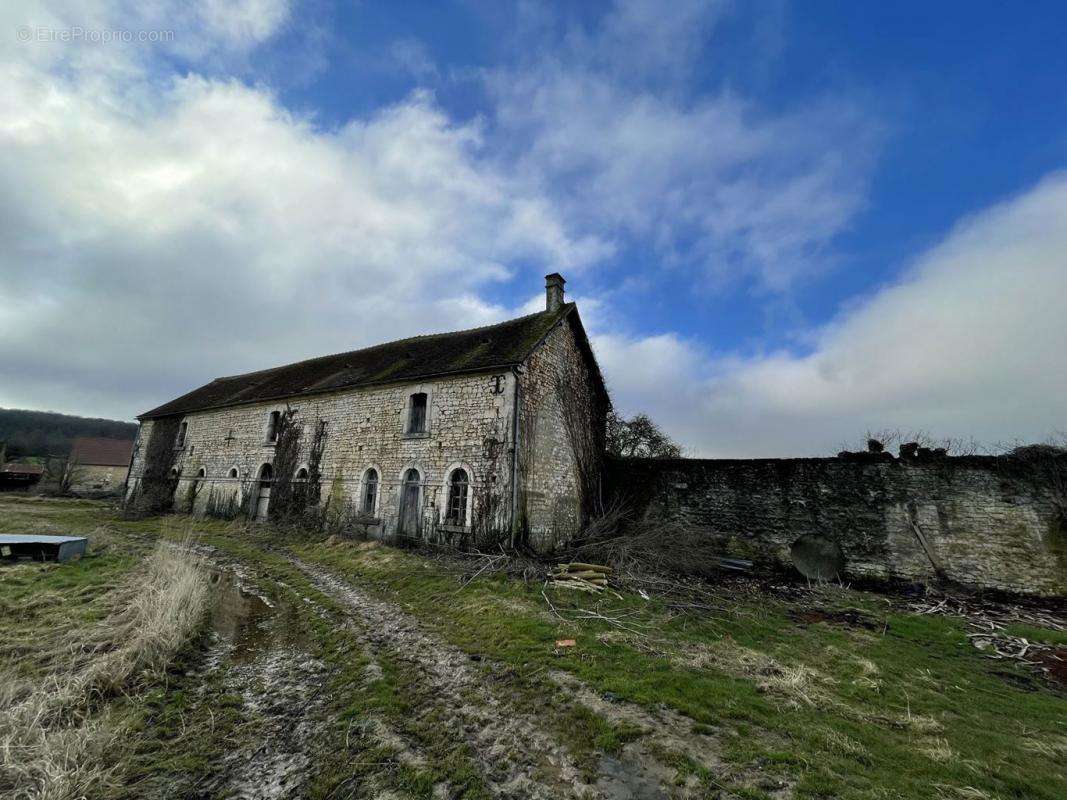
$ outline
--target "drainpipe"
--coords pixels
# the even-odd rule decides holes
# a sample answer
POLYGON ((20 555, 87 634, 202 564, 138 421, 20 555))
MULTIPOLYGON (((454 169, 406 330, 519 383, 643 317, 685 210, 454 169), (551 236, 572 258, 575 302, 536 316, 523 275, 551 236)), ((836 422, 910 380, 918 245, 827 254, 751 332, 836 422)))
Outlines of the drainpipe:
POLYGON ((512 411, 512 479, 511 546, 515 548, 519 525, 519 408, 521 400, 521 395, 519 367, 513 367, 512 372, 515 380, 514 385, 512 411))

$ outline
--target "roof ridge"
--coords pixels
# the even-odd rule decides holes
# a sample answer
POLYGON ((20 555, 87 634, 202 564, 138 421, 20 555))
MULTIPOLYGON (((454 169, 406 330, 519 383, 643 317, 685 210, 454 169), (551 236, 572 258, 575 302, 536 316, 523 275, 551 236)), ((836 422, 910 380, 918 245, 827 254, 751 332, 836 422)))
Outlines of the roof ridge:
POLYGON ((367 346, 362 348, 322 355, 265 368, 260 370, 216 377, 211 382, 246 378, 275 371, 282 368, 314 363, 347 355, 352 355, 408 342, 422 341, 442 337, 479 332, 530 319, 537 316, 552 313, 562 316, 576 304, 572 302, 563 304, 557 312, 541 311, 478 327, 411 336, 367 346))
POLYGON ((318 356, 250 372, 215 378, 202 386, 139 416, 138 420, 191 411, 281 398, 405 380, 424 379, 431 376, 507 368, 523 362, 540 346, 550 331, 575 314, 577 306, 571 301, 552 311, 542 311, 465 329, 416 335, 342 352, 318 356))

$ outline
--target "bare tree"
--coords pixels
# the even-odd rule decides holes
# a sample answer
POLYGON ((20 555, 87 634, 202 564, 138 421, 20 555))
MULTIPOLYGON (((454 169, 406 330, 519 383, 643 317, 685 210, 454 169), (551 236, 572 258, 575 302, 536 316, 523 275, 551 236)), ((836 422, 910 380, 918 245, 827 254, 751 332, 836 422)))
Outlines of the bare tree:
POLYGON ((607 426, 606 449, 610 455, 629 458, 676 458, 682 456, 682 449, 666 432, 645 413, 638 414, 627 420, 614 411, 607 414, 607 426))
POLYGON ((1067 438, 1062 433, 1043 443, 1016 446, 999 459, 1003 468, 1030 481, 1047 492, 1056 509, 1061 529, 1067 532, 1067 438))
POLYGON ((61 496, 70 495, 72 488, 81 478, 83 471, 74 457, 53 456, 48 458, 45 463, 45 472, 40 484, 40 493, 61 496))
POLYGON ((296 421, 297 410, 287 405, 285 410, 280 413, 276 427, 276 439, 273 463, 273 480, 269 513, 271 520, 306 524, 313 526, 321 525, 321 463, 327 439, 327 421, 318 418, 311 424, 310 437, 306 470, 298 470, 304 448, 304 425, 296 421))

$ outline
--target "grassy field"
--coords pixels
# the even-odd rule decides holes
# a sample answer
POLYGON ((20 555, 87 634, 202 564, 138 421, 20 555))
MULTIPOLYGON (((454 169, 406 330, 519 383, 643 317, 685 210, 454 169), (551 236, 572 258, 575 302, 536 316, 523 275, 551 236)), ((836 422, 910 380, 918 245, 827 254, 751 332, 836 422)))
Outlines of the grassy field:
MULTIPOLYGON (((255 650, 297 654, 274 679, 300 693, 303 715, 286 723, 304 729, 313 757, 303 772, 298 796, 316 797, 429 797, 443 786, 451 797, 486 797, 492 792, 477 752, 452 729, 415 663, 388 649, 367 650, 369 630, 338 597, 300 565, 312 565, 385 602, 444 646, 465 652, 487 686, 517 714, 535 716, 591 776, 614 754, 623 758, 636 743, 653 742, 679 796, 768 798, 1062 798, 1067 796, 1067 694, 1024 667, 987 658, 970 644, 963 619, 910 613, 902 603, 877 594, 837 588, 771 590, 743 580, 710 587, 688 604, 626 592, 597 598, 544 589, 542 580, 472 574, 479 566, 366 543, 326 543, 264 527, 252 529, 215 521, 127 520, 101 504, 0 496, 0 525, 4 532, 89 533, 104 551, 75 564, 0 567, 0 613, 5 621, 0 657, 5 675, 28 679, 55 673, 55 637, 106 618, 114 609, 114 589, 139 568, 159 537, 179 539, 193 529, 199 541, 246 569, 274 609, 255 650), (667 737, 615 709, 641 709, 686 720, 677 737, 667 737), (378 725, 389 727, 393 741, 374 734, 378 725)), ((229 650, 216 657, 208 626, 175 656, 166 672, 110 703, 110 714, 130 733, 110 756, 116 778, 99 789, 102 797, 225 797, 239 768, 226 755, 259 740, 283 735, 247 683, 235 688, 250 659, 229 650)), ((1015 634, 1062 644, 1063 633, 1020 624, 1015 634)))

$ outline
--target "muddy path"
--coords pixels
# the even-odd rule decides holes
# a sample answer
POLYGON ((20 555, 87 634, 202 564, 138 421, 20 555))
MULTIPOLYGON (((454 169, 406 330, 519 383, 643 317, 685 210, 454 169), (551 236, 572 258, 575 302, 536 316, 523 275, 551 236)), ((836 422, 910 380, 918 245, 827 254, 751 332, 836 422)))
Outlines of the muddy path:
POLYGON ((441 725, 470 747, 492 794, 501 797, 552 799, 594 793, 568 751, 544 730, 540 721, 513 709, 486 686, 483 673, 473 665, 469 656, 434 639, 395 604, 378 600, 321 568, 292 557, 292 561, 318 589, 343 603, 357 618, 372 656, 386 654, 393 660, 409 665, 418 677, 422 697, 433 698, 432 707, 421 709, 425 713, 433 712, 441 725))
POLYGON ((579 768, 573 755, 559 742, 543 716, 522 711, 487 680, 487 674, 467 654, 427 633, 421 624, 395 604, 377 598, 323 568, 290 556, 291 563, 303 572, 318 590, 340 601, 357 619, 371 654, 386 655, 411 666, 421 685, 419 695, 432 699, 431 707, 422 709, 470 747, 493 796, 512 798, 604 798, 608 800, 652 800, 659 798, 704 796, 695 779, 675 785, 676 769, 668 764, 669 753, 682 754, 713 772, 722 768, 715 735, 695 733, 693 720, 667 710, 652 711, 614 698, 609 700, 565 672, 550 677, 570 697, 610 722, 623 722, 641 729, 644 735, 626 745, 618 756, 602 756, 593 775, 579 768))
POLYGON ((215 593, 208 647, 196 670, 188 675, 208 715, 220 696, 239 703, 242 722, 224 753, 205 774, 199 776, 193 791, 196 797, 225 797, 237 800, 271 800, 296 796, 309 775, 326 710, 323 698, 329 674, 324 664, 311 656, 296 633, 291 610, 285 603, 270 600, 256 583, 252 572, 209 548, 197 547, 196 552, 210 563, 215 593))

